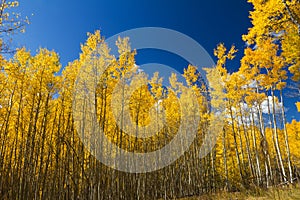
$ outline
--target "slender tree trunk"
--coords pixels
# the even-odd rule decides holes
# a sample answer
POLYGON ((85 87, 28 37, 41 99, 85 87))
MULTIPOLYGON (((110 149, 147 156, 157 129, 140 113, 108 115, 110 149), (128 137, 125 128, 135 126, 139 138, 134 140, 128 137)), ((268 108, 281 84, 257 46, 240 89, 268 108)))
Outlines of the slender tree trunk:
POLYGON ((226 139, 226 132, 224 127, 223 129, 223 155, 224 165, 225 181, 225 185, 226 191, 229 191, 230 189, 228 175, 227 160, 227 154, 226 139))
POLYGON ((238 147, 237 141, 235 128, 234 124, 234 120, 232 108, 230 105, 230 109, 231 125, 234 138, 235 151, 236 155, 237 162, 239 169, 239 174, 242 182, 243 180, 244 182, 243 171, 241 164, 239 152, 238 147))
POLYGON ((290 182, 293 183, 293 175, 291 163, 290 154, 290 150, 289 146, 288 135, 286 125, 286 120, 284 108, 284 101, 283 97, 282 90, 280 90, 280 96, 282 105, 281 108, 282 117, 283 121, 284 131, 285 140, 286 150, 287 158, 289 173, 290 182))
POLYGON ((278 135, 277 124, 276 115, 276 111, 275 107, 276 107, 275 101, 275 97, 273 88, 271 88, 272 102, 273 103, 272 110, 273 121, 273 125, 275 140, 276 153, 277 153, 281 170, 282 175, 283 177, 283 181, 285 182, 287 181, 286 177, 287 178, 285 171, 285 169, 283 163, 282 157, 279 144, 278 135))
POLYGON ((255 151, 255 155, 257 168, 257 182, 258 186, 260 186, 262 177, 260 162, 259 154, 257 146, 256 135, 255 125, 254 118, 254 110, 253 112, 251 108, 251 117, 252 115, 251 124, 251 130, 253 142, 253 147, 255 151))

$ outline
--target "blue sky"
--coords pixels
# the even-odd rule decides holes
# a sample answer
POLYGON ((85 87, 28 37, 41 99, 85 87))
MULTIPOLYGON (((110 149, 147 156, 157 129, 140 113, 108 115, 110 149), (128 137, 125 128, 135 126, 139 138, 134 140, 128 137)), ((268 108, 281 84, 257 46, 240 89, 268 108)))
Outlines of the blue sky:
POLYGON ((241 35, 247 32, 247 28, 251 25, 248 19, 248 12, 251 8, 250 4, 240 1, 234 1, 234 4, 219 0, 211 1, 196 1, 198 0, 186 1, 146 0, 142 1, 134 0, 120 1, 112 0, 108 1, 96 0, 81 1, 59 0, 44 1, 42 0, 29 0, 31 1, 20 0, 20 10, 23 16, 30 16, 31 23, 27 28, 26 34, 18 37, 17 45, 25 45, 30 49, 34 50, 40 47, 45 47, 56 50, 60 55, 62 63, 64 64, 77 58, 80 51, 80 44, 85 41, 87 32, 92 32, 99 29, 106 38, 120 32, 133 28, 151 26, 163 27, 173 29, 183 33, 191 37, 196 40, 211 54, 218 43, 223 42, 229 46, 234 43, 241 49, 244 45, 241 39, 241 35))
MULTIPOLYGON (((239 59, 242 56, 245 45, 241 38, 242 34, 247 33, 247 29, 252 25, 248 17, 249 11, 253 8, 246 1, 240 0, 229 1, 217 0, 206 1, 194 0, 145 0, 141 1, 135 0, 118 1, 114 0, 90 0, 84 1, 72 0, 26 0, 19 0, 20 4, 19 10, 23 16, 29 16, 31 23, 26 29, 25 34, 15 36, 14 42, 16 46, 25 46, 33 53, 40 47, 44 47, 59 53, 63 66, 77 58, 80 52, 80 43, 84 43, 86 39, 86 33, 100 29, 102 33, 106 38, 123 31, 134 28, 151 26, 169 28, 183 33, 194 39, 204 47, 213 58, 213 50, 219 42, 224 42, 228 47, 234 43, 240 51, 235 61, 228 63, 229 71, 233 71, 237 69, 239 65, 239 59)), ((138 52, 137 59, 137 63, 158 62, 166 64, 175 68, 181 71, 186 65, 185 61, 163 52, 149 50, 147 51, 138 52)), ((289 109, 288 116, 294 116, 299 119, 300 117, 295 111, 294 99, 287 99, 286 104, 289 109)))

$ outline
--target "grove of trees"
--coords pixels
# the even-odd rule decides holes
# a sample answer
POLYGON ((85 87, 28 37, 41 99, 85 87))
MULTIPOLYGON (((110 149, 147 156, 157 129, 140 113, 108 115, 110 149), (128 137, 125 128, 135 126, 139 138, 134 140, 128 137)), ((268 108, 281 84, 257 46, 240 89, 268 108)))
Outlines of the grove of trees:
MULTIPOLYGON (((135 63, 136 51, 131 49, 128 38, 120 38, 116 42, 119 52, 118 59, 111 55, 109 49, 99 31, 89 34, 87 40, 81 46, 81 52, 78 59, 71 62, 59 73, 62 67, 57 52, 41 49, 33 56, 26 48, 11 49, 1 33, 22 30, 27 20, 21 20, 18 15, 11 18, 6 14, 11 7, 17 6, 17 2, 9 2, 2 0, 0 6, 0 30, 1 52, 13 52, 13 57, 7 58, 1 53, 0 61, 0 199, 168 199, 198 195, 220 191, 241 191, 258 187, 265 188, 290 185, 298 182, 300 177, 300 121, 287 122, 286 107, 297 107, 300 113, 300 101, 294 105, 286 105, 285 101, 290 93, 300 98, 300 0, 249 0, 255 9, 249 13, 253 25, 243 39, 247 44, 238 70, 232 74, 227 71, 230 67, 228 60, 235 59, 236 50, 234 46, 228 49, 223 44, 219 44, 214 51, 217 61, 215 67, 205 69, 210 84, 206 87, 196 67, 204 67, 189 65, 184 71, 185 84, 181 83, 174 74, 168 77, 170 88, 165 88, 162 83, 162 77, 157 72, 149 76, 139 70, 135 63), (174 138, 183 119, 188 123, 181 129, 187 134, 197 126, 197 135, 189 149, 176 161, 168 166, 153 172, 141 173, 129 173, 118 171, 104 165, 91 154, 78 134, 74 117, 74 94, 77 78, 83 66, 92 69, 105 66, 109 61, 110 65, 103 74, 95 79, 95 95, 91 100, 81 97, 83 102, 92 101, 96 112, 97 122, 109 140, 117 146, 131 152, 149 152, 162 148, 174 138), (214 116, 210 106, 218 106, 223 108, 222 112, 217 114, 224 116, 224 126, 212 151, 203 158, 199 157, 199 151, 214 116), (122 123, 124 112, 124 104, 128 104, 130 115, 135 127, 126 127, 126 123, 122 123), (135 130, 134 135, 151 134, 148 138, 135 137, 123 130, 135 130), (113 96, 114 87, 120 87, 124 91, 123 95, 113 96), (128 99, 125 94, 133 85, 136 89, 128 99), (197 103, 188 98, 191 94, 195 97, 197 103), (119 110, 117 119, 114 114, 114 109, 119 110), (213 100, 214 95, 222 98, 217 100, 213 100), (163 125, 160 120, 151 120, 165 118, 163 125), (116 103, 112 107, 112 97, 116 103), (143 129, 148 124, 149 128, 143 129)), ((108 156, 114 157, 107 148, 101 150, 108 156)), ((156 159, 163 159, 159 154, 156 159)), ((89 109, 82 107, 83 112, 89 109)))

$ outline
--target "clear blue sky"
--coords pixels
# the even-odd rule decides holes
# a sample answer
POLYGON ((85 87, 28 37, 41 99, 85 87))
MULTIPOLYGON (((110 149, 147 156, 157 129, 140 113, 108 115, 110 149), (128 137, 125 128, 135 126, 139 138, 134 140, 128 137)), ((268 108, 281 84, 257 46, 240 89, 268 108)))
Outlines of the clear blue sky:
MULTIPOLYGON (((21 5, 19 9, 23 16, 29 16, 31 23, 26 29, 26 33, 22 35, 17 35, 14 41, 16 46, 25 46, 34 53, 40 47, 44 47, 59 53, 63 66, 77 58, 80 52, 80 44, 86 40, 86 33, 100 29, 102 33, 106 38, 123 31, 133 28, 151 26, 169 28, 183 33, 191 37, 200 43, 208 52, 213 58, 213 50, 219 42, 224 42, 228 47, 233 43, 240 50, 236 60, 229 63, 229 71, 233 71, 237 69, 239 65, 239 59, 242 55, 245 44, 241 39, 241 35, 247 33, 247 29, 251 26, 248 16, 249 12, 253 7, 244 0, 235 0, 231 1, 217 0, 204 1, 198 0, 125 0, 90 0, 84 1, 72 0, 26 0, 19 0, 21 5)), ((161 52, 149 51, 142 56, 138 51, 137 62, 142 64, 148 62, 158 62, 170 65, 180 70, 187 65, 184 61, 176 59, 167 59, 173 57, 167 54, 162 56, 161 52)), ((294 99, 287 99, 286 103, 289 108, 288 115, 300 119, 299 114, 295 112, 294 99)))

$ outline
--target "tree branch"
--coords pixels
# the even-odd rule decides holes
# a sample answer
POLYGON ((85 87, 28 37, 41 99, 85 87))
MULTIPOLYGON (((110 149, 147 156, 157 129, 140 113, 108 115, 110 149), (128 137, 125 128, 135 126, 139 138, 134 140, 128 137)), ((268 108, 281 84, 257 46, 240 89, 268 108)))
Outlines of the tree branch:
POLYGON ((289 7, 286 2, 286 0, 282 0, 283 4, 284 4, 287 11, 292 21, 298 28, 298 34, 300 37, 300 22, 298 22, 298 21, 289 7))

